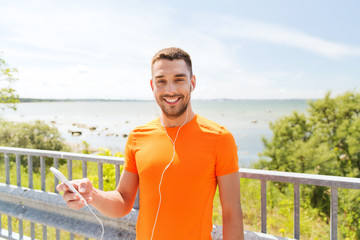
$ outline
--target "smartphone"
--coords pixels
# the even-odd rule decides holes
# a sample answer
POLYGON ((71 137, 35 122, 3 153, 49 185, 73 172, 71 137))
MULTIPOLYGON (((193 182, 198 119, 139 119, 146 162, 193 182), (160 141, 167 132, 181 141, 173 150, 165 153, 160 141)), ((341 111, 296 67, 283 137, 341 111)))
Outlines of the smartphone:
POLYGON ((77 194, 80 198, 84 200, 87 205, 87 202, 83 197, 74 187, 62 173, 57 169, 53 167, 50 168, 50 169, 57 178, 58 180, 67 185, 72 192, 77 194))

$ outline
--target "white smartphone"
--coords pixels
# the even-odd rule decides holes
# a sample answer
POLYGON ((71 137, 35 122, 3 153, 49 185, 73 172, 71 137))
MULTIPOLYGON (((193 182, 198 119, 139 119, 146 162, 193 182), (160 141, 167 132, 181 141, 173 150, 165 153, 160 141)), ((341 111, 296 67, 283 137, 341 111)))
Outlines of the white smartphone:
POLYGON ((80 198, 84 200, 87 205, 87 202, 83 197, 74 187, 62 173, 57 169, 53 167, 50 168, 50 169, 53 173, 58 179, 58 180, 67 185, 72 192, 77 194, 80 198))

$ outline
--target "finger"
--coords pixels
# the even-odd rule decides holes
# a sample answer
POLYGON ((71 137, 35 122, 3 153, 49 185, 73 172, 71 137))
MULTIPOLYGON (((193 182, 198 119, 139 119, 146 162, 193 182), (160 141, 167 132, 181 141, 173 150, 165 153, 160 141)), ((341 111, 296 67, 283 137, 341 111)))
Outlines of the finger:
POLYGON ((65 193, 64 191, 63 198, 66 202, 73 201, 81 199, 80 198, 77 194, 70 191, 66 191, 65 193))
POLYGON ((89 205, 92 201, 93 203, 93 197, 90 197, 86 199, 86 200, 89 205))
POLYGON ((56 188, 58 190, 56 191, 63 192, 70 190, 69 189, 67 185, 62 183, 58 184, 56 188))
POLYGON ((79 209, 85 206, 85 201, 83 199, 80 199, 76 200, 68 201, 67 204, 68 207, 74 209, 79 209))
POLYGON ((87 193, 91 192, 92 188, 92 184, 90 180, 86 178, 82 179, 79 183, 79 192, 82 193, 87 193))

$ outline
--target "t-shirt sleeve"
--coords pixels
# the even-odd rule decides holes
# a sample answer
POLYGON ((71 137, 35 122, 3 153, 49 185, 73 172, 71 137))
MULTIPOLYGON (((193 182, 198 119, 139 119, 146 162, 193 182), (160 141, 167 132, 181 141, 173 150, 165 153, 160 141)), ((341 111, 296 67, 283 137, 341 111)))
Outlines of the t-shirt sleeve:
POLYGON ((124 166, 124 170, 137 174, 138 174, 135 157, 134 153, 135 145, 135 136, 133 132, 131 132, 128 137, 125 148, 125 153, 124 160, 125 158, 124 166))
POLYGON ((238 172, 239 168, 237 150, 236 144, 233 136, 229 131, 225 131, 225 132, 218 136, 218 137, 216 145, 216 176, 221 176, 229 174, 236 172, 238 172))

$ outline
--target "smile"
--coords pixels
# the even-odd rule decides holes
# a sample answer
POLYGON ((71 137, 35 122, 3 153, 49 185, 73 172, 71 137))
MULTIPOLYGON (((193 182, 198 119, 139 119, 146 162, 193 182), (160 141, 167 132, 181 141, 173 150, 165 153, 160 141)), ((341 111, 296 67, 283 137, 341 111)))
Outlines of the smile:
POLYGON ((181 98, 179 97, 175 98, 163 98, 165 102, 169 103, 170 104, 174 104, 178 102, 181 98))

